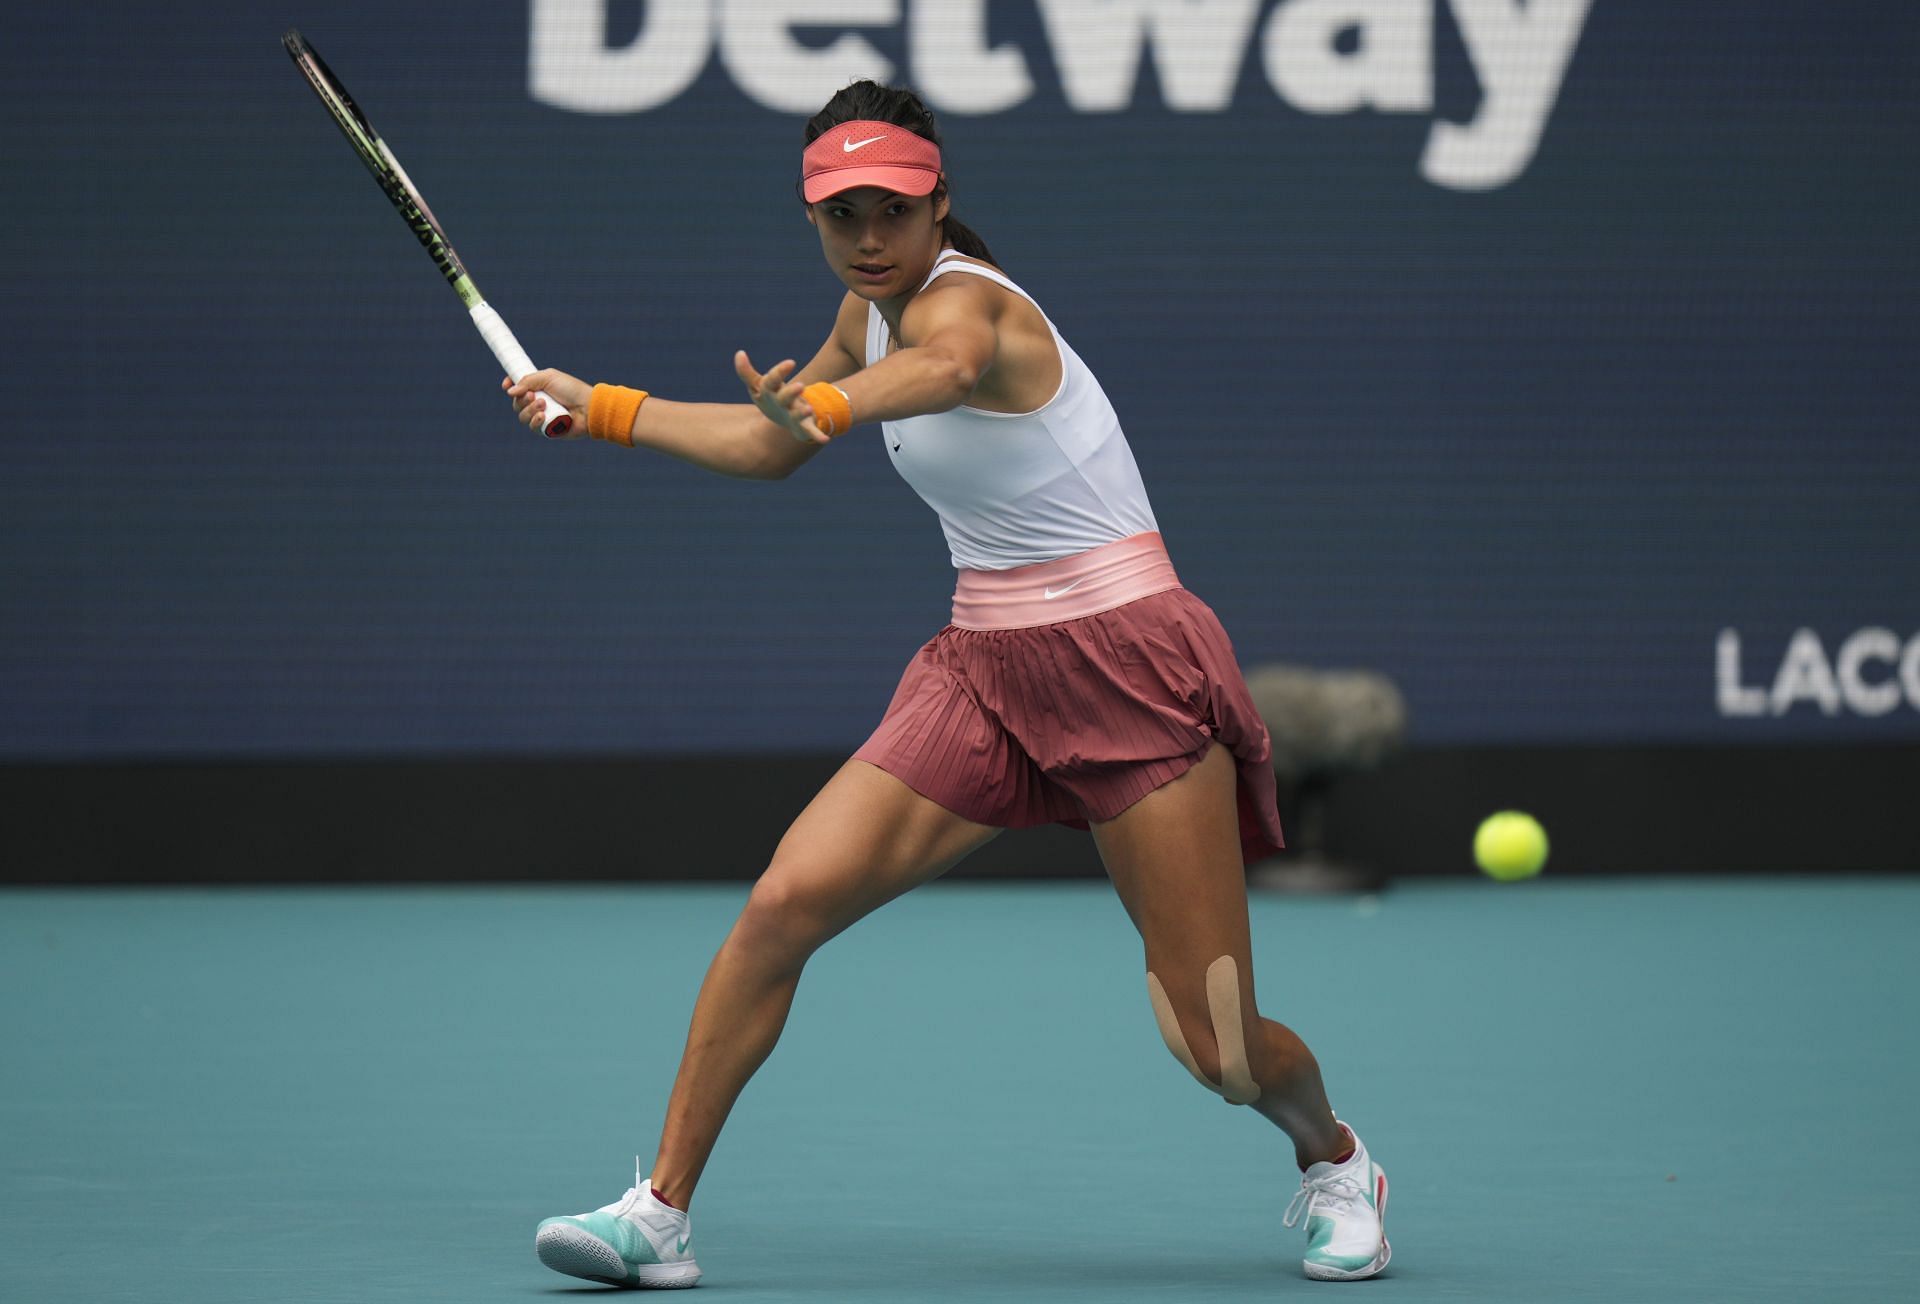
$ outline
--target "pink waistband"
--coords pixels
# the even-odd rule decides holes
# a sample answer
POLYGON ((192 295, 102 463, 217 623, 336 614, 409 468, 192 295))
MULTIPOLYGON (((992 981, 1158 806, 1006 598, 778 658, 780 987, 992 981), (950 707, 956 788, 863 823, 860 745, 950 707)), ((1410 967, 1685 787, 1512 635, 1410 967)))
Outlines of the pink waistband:
POLYGON ((1102 612, 1149 595, 1181 586, 1159 533, 1147 531, 1072 556, 1005 570, 959 570, 953 602, 952 623, 959 628, 980 630, 1024 628, 1076 619, 1102 612))

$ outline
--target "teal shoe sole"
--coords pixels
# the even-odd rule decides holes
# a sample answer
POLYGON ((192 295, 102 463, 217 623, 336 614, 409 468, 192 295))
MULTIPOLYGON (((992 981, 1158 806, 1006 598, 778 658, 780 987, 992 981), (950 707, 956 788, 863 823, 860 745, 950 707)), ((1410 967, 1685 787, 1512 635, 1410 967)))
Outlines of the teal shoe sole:
POLYGON ((552 1270, 571 1276, 627 1288, 679 1289, 696 1286, 702 1274, 696 1263, 630 1265, 623 1260, 617 1250, 606 1241, 579 1227, 560 1223, 541 1226, 536 1235, 536 1252, 541 1262, 552 1270))
POLYGON ((1305 1273, 1310 1279, 1330 1281, 1362 1280, 1378 1275, 1387 1267, 1391 1257, 1391 1246, 1383 1239, 1379 1255, 1371 1262, 1362 1267, 1354 1269, 1343 1269, 1307 1260, 1303 1264, 1305 1273))

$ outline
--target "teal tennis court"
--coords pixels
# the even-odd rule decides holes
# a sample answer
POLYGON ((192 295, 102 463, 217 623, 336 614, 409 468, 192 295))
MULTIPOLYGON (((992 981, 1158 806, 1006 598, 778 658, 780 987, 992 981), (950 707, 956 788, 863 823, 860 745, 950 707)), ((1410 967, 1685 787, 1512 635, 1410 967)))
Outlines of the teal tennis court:
MULTIPOLYGON (((932 886, 895 903, 830 945, 811 965, 782 1044, 741 1100, 694 1207, 705 1298, 873 1302, 1367 1299, 1495 1301, 1899 1300, 1920 1294, 1920 1138, 1911 1107, 1920 1065, 1920 884, 1904 881, 1417 883, 1362 899, 1255 898, 1256 965, 1263 1010, 1296 1026, 1321 1057, 1333 1099, 1392 1177, 1392 1269, 1373 1283, 1317 1284, 1299 1275, 1300 1234, 1279 1225, 1298 1178, 1279 1132, 1197 1089, 1157 1038, 1132 932, 1110 891, 1099 885, 932 886)), ((547 1272, 530 1252, 535 1221, 616 1199, 652 1146, 698 981, 746 889, 13 891, 0 896, 0 1108, 0 1296, 13 1301, 464 1301, 581 1298, 609 1291, 547 1272)))

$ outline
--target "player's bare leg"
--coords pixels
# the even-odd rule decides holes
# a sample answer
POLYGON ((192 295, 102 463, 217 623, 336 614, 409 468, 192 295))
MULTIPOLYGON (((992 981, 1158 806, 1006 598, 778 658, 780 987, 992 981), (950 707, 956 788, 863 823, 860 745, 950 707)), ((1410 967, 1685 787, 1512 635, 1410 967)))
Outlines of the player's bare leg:
POLYGON ((1301 1189, 1283 1219, 1289 1227, 1305 1219, 1308 1243, 1302 1267, 1311 1279, 1355 1281, 1384 1271, 1392 1254, 1383 1229, 1388 1183, 1358 1138, 1336 1121, 1326 1098, 1317 1062, 1298 1037, 1283 1025, 1260 1017, 1255 1006, 1245 885, 1238 835, 1235 762, 1225 747, 1216 746, 1186 774, 1150 794, 1111 821, 1094 827, 1110 874, 1145 943, 1147 967, 1174 1023, 1162 1027, 1169 1046, 1211 1087, 1258 1110, 1290 1135, 1303 1175, 1301 1189), (1220 1044, 1233 1027, 1231 1006, 1237 1003, 1243 1054, 1220 1044), (1222 983, 1230 959, 1236 981, 1222 983))
POLYGON ((1244 869, 1238 837, 1235 762, 1227 748, 1215 745, 1188 773, 1152 792, 1111 821, 1094 825, 1094 834, 1108 872, 1145 945, 1146 967, 1164 987, 1197 1065, 1216 1083, 1222 1076, 1206 989, 1206 971, 1222 956, 1232 956, 1237 971, 1244 1038, 1251 1077, 1263 1089, 1251 1106, 1285 1131, 1292 1140, 1300 1167, 1335 1158, 1350 1147, 1327 1101, 1318 1064, 1301 1039, 1281 1023, 1260 1017, 1255 1003, 1244 869))
POLYGON ((535 1250, 544 1265, 563 1274, 625 1287, 678 1289, 697 1284, 702 1274, 694 1250, 687 1206, 733 1103, 780 1037, 804 963, 822 943, 887 901, 941 873, 998 831, 963 820, 872 765, 850 760, 793 823, 711 966, 700 991, 650 1181, 640 1175, 622 1199, 588 1212, 545 1219, 536 1227, 535 1250))
POLYGON ((999 830, 967 821, 917 793, 886 772, 864 762, 849 761, 793 823, 709 969, 698 997, 652 1172, 652 1189, 670 1204, 685 1210, 737 1095, 773 1049, 786 1020, 803 966, 818 947, 865 915, 912 888, 937 877, 999 830))

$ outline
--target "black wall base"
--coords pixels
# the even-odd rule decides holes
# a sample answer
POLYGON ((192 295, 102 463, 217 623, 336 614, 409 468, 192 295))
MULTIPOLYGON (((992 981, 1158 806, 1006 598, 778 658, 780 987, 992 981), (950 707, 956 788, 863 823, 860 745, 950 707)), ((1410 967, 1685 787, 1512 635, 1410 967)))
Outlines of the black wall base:
MULTIPOLYGON (((496 760, 0 765, 0 883, 223 883, 752 879, 762 870, 785 828, 841 763, 840 757, 750 757, 643 760, 496 760)), ((1660 874, 1898 872, 1920 871, 1920 744, 1871 747, 1426 748, 1409 751, 1380 770, 1330 784, 1324 802, 1324 854, 1390 877, 1473 872, 1468 848, 1477 820, 1499 808, 1524 808, 1542 819, 1552 839, 1552 874, 1660 874)), ((1004 834, 954 871, 960 877, 1080 877, 1102 873, 1089 836, 1058 827, 1004 834)))

